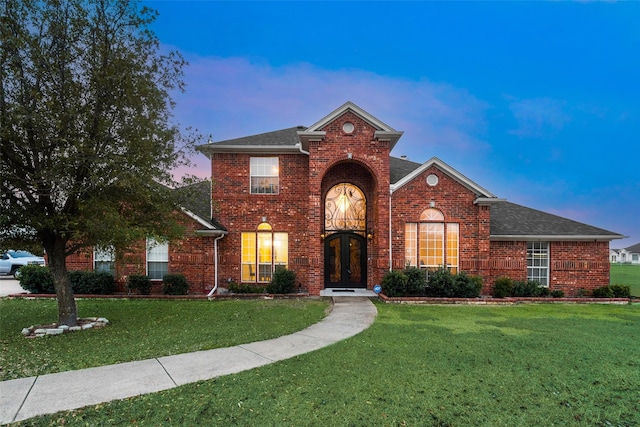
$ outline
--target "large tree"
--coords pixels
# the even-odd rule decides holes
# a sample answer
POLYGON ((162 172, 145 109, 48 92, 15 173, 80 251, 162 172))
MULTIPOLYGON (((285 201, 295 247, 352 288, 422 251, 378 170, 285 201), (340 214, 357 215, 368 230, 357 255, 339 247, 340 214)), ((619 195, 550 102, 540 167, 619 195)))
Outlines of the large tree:
POLYGON ((97 245, 123 248, 146 236, 172 237, 179 231, 171 213, 177 206, 169 188, 175 184, 170 171, 188 162, 185 150, 193 146, 193 141, 183 135, 172 121, 171 91, 183 89, 182 68, 186 63, 176 51, 162 55, 158 39, 149 27, 157 15, 154 11, 127 0, 0 0, 0 189, 0 230, 11 230, 11 236, 35 237, 45 249, 56 290, 60 323, 75 325, 77 321, 76 302, 67 276, 66 257, 82 248, 97 245))

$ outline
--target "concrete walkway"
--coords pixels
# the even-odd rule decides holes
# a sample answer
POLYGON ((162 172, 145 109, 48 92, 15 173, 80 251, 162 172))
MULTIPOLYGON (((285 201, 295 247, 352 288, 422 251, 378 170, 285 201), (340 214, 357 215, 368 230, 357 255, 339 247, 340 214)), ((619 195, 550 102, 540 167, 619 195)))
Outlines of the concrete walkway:
POLYGON ((168 389, 190 383, 239 372, 286 359, 322 348, 355 335, 368 328, 373 322, 377 314, 376 308, 367 297, 333 297, 333 310, 322 321, 296 333, 274 339, 225 348, 189 353, 138 361, 0 382, 0 423, 4 424, 22 420, 39 415, 74 409, 105 402, 168 389))

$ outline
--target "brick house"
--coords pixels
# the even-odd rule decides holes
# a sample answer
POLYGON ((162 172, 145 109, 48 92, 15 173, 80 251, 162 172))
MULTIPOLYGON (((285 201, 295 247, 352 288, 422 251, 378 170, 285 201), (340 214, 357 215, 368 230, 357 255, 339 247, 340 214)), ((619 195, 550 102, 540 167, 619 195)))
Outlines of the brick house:
MULTIPOLYGON (((609 241, 624 237, 619 234, 508 202, 499 198, 436 157, 422 164, 389 155, 402 134, 352 103, 348 102, 309 127, 300 126, 251 136, 205 144, 198 147, 211 161, 212 185, 200 184, 202 194, 199 206, 189 206, 181 213, 189 231, 181 242, 157 246, 142 241, 138 250, 126 255, 118 274, 146 273, 159 281, 165 272, 186 274, 192 293, 205 293, 231 282, 260 285, 269 282, 276 267, 282 265, 295 272, 300 289, 318 296, 325 289, 373 288, 390 268, 401 269, 408 265, 429 269, 446 266, 453 272, 463 271, 484 278, 483 294, 489 294, 496 277, 508 276, 515 280, 536 280, 553 290, 560 289, 569 297, 580 290, 609 285, 609 241)), ((101 268, 114 261, 102 253, 94 251, 70 258, 71 269, 101 268)))
POLYGON ((352 103, 348 102, 309 127, 299 126, 272 132, 202 145, 198 149, 211 159, 213 188, 212 197, 217 206, 212 215, 228 232, 219 242, 218 279, 248 284, 268 283, 276 266, 283 265, 295 272, 301 287, 314 296, 329 288, 373 288, 390 268, 401 269, 408 265, 431 269, 445 265, 454 272, 462 271, 483 277, 485 285, 482 293, 487 293, 497 277, 505 275, 517 280, 536 280, 545 286, 573 295, 581 288, 588 289, 609 284, 609 241, 624 237, 619 234, 511 203, 499 198, 436 157, 420 164, 389 155, 402 134, 352 103))

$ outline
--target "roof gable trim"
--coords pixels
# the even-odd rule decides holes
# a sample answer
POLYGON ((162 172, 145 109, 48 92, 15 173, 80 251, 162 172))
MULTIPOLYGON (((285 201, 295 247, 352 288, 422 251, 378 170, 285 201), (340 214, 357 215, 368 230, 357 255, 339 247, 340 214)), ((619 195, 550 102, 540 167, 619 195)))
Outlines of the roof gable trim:
POLYGON ((391 186, 391 192, 396 191, 403 186, 414 179, 432 166, 437 166, 440 170, 459 183, 472 191, 479 196, 476 202, 484 204, 488 203, 490 199, 494 199, 498 200, 495 195, 471 180, 447 164, 436 157, 432 157, 422 165, 391 186))

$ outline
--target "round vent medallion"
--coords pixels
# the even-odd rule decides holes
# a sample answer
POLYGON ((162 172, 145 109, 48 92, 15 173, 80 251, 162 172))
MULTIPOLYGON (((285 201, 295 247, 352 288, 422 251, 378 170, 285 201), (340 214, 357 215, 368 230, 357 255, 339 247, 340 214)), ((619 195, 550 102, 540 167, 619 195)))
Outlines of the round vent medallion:
POLYGON ((354 130, 354 124, 350 122, 345 122, 343 125, 343 130, 344 132, 349 134, 353 132, 354 130))
POLYGON ((437 185, 439 181, 438 176, 434 174, 429 174, 426 179, 427 183, 429 186, 433 186, 437 185))

